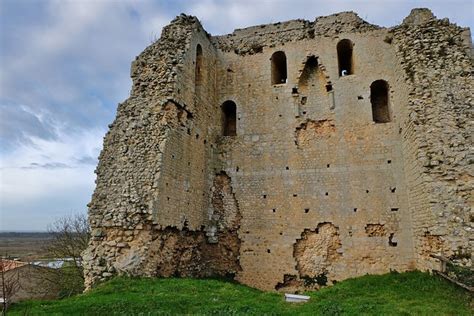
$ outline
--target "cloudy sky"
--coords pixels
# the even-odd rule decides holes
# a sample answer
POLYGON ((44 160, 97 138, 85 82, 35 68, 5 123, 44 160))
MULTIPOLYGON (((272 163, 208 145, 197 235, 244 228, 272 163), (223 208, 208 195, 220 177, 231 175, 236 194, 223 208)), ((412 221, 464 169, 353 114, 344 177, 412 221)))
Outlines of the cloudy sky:
POLYGON ((398 25, 413 7, 430 7, 438 18, 446 17, 461 26, 473 26, 474 0, 413 1, 395 0, 350 1, 346 0, 280 0, 204 0, 200 1, 168 0, 0 0, 0 231, 42 231, 54 218, 68 214, 85 212, 94 187, 94 170, 108 124, 113 121, 117 104, 128 96, 131 84, 129 73, 130 62, 154 39, 160 36, 161 28, 181 12, 198 16, 206 30, 214 35, 228 33, 237 28, 298 18, 313 20, 318 16, 352 10, 371 23, 386 26, 398 25))

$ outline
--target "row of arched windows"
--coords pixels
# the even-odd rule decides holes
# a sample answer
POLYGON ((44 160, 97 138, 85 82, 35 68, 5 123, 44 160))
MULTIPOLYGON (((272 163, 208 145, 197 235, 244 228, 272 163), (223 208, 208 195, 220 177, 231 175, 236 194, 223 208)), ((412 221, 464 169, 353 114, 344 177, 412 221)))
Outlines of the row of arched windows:
MULTIPOLYGON (((389 105, 389 86, 387 82, 383 80, 377 80, 372 83, 370 87, 371 92, 370 97, 372 108, 373 122, 380 123, 390 122, 391 116, 389 105)), ((353 48, 353 43, 347 39, 343 39, 337 45, 338 67, 339 75, 342 76, 353 74, 354 72, 352 52, 353 48)), ((235 136, 237 131, 237 126, 236 122, 237 118, 236 111, 237 108, 234 102, 229 100, 223 103, 221 107, 222 112, 223 136, 235 136)), ((284 51, 276 51, 271 58, 271 74, 272 84, 279 84, 287 82, 287 60, 284 51)), ((199 43, 196 47, 195 78, 196 85, 200 85, 202 81, 203 53, 201 45, 199 43)))
MULTIPOLYGON (((350 75, 354 73, 353 57, 353 44, 349 39, 344 39, 339 41, 336 48, 337 49, 338 65, 338 72, 339 76, 343 76, 350 75)), ((271 61, 271 80, 272 84, 281 84, 287 82, 287 69, 286 56, 283 51, 278 51, 272 54, 271 61)))

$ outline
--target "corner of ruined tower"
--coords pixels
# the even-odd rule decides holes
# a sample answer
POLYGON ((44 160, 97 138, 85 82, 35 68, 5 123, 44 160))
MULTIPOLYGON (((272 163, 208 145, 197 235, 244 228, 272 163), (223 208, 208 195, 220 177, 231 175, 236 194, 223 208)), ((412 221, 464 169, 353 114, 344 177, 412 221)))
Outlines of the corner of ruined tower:
POLYGON ((153 210, 158 194, 164 153, 169 132, 178 126, 189 123, 191 115, 186 104, 180 103, 179 78, 183 72, 183 65, 188 57, 189 44, 194 33, 203 31, 199 20, 195 17, 181 14, 168 25, 163 28, 160 39, 150 45, 132 62, 130 74, 133 81, 130 97, 118 106, 116 117, 104 139, 103 149, 99 157, 99 163, 95 171, 97 175, 96 187, 89 205, 89 222, 92 230, 90 243, 84 254, 84 264, 86 288, 90 288, 96 282, 121 272, 134 274, 144 267, 146 249, 153 238, 152 228, 160 224, 154 220, 153 210))

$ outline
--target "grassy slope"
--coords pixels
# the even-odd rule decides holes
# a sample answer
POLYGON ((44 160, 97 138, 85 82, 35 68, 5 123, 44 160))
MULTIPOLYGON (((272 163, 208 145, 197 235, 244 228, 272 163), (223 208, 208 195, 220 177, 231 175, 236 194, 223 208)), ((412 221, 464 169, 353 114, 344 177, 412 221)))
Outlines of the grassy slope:
POLYGON ((310 302, 305 304, 291 304, 283 302, 282 294, 263 292, 238 284, 216 280, 182 279, 145 279, 117 278, 99 286, 89 293, 58 301, 29 301, 12 306, 9 315, 139 315, 188 314, 235 315, 239 314, 316 315, 415 315, 474 315, 469 306, 472 302, 472 296, 444 280, 421 272, 410 272, 400 274, 394 273, 378 276, 366 276, 341 282, 332 287, 325 288, 320 291, 307 293, 311 296, 310 302))

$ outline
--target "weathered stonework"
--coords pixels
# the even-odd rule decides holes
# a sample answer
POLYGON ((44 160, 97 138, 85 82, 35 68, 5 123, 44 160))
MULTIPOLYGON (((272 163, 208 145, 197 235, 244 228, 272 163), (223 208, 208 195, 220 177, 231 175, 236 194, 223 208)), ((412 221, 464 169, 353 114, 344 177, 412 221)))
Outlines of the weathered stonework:
POLYGON ((369 273, 433 268, 435 263, 429 255, 442 254, 471 267, 474 241, 472 122, 473 89, 473 68, 469 30, 437 19, 427 9, 414 9, 401 25, 388 29, 369 24, 350 11, 317 19, 313 22, 298 20, 240 29, 226 36, 209 36, 195 17, 181 15, 164 28, 160 40, 151 45, 131 64, 133 84, 130 98, 118 106, 117 116, 105 138, 97 169, 97 186, 88 209, 93 238, 83 256, 87 287, 116 274, 155 276, 233 276, 237 281, 265 290, 295 290, 319 287, 336 281, 369 273))

